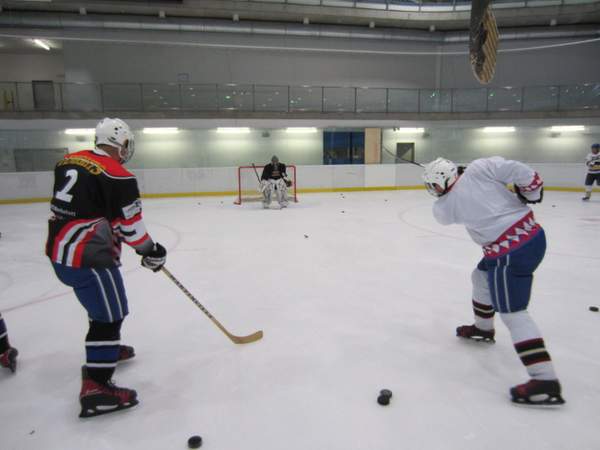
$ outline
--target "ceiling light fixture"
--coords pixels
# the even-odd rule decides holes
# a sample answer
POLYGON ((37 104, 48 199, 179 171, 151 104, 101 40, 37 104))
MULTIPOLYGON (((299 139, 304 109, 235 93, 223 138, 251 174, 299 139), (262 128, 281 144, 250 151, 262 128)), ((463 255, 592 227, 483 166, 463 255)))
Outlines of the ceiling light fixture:
POLYGON ((287 133, 293 133, 297 134, 304 133, 315 133, 318 131, 317 128, 313 127, 289 127, 285 129, 287 133))
POLYGON ((143 133, 145 134, 158 135, 173 134, 177 134, 180 130, 176 127, 151 127, 149 128, 143 128, 143 133))
POLYGON ((78 129, 65 129, 65 134, 68 135, 83 136, 94 135, 95 133, 95 128, 82 128, 78 129))
POLYGON ((33 39, 33 43, 38 46, 42 48, 47 51, 51 51, 51 47, 44 41, 39 39, 33 39))
POLYGON ((570 125, 568 126, 552 126, 551 129, 552 132, 568 132, 581 131, 585 131, 585 126, 581 125, 570 125))
POLYGON ((245 134, 250 133, 250 128, 248 127, 221 127, 217 128, 217 133, 226 134, 245 134))
POLYGON ((497 127, 485 127, 483 128, 483 132, 488 133, 500 133, 515 132, 516 128, 512 126, 499 126, 497 127))

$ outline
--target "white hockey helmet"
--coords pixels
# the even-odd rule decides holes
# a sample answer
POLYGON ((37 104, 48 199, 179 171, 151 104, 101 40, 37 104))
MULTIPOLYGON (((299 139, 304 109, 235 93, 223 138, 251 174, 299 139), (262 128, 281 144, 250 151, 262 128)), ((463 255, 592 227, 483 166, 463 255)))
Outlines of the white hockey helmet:
POLYGON ((447 193, 458 178, 458 170, 456 165, 452 161, 439 157, 437 159, 427 164, 424 168, 425 169, 422 177, 425 185, 429 193, 435 197, 439 197, 447 193))
POLYGON ((121 163, 123 164, 129 161, 133 155, 135 150, 134 145, 134 136, 129 127, 125 122, 117 118, 105 118, 100 121, 96 127, 95 145, 107 145, 118 149, 118 153, 121 163))

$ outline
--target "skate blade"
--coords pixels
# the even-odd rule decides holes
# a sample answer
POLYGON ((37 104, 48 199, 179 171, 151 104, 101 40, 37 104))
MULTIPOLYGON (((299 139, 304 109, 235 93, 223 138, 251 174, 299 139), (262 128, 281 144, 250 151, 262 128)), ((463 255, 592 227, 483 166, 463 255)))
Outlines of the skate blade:
POLYGON ((470 337, 460 336, 456 336, 460 338, 468 341, 472 341, 478 343, 494 344, 496 342, 495 339, 491 338, 475 337, 470 337))
POLYGON ((89 418, 116 412, 127 409, 129 409, 139 404, 139 401, 136 399, 125 405, 117 405, 113 408, 107 409, 103 409, 93 408, 82 409, 79 416, 81 418, 89 418))
POLYGON ((533 401, 526 399, 519 399, 511 398, 512 403, 521 407, 522 406, 530 408, 539 409, 551 409, 560 407, 566 403, 564 399, 560 396, 556 396, 540 401, 533 401))

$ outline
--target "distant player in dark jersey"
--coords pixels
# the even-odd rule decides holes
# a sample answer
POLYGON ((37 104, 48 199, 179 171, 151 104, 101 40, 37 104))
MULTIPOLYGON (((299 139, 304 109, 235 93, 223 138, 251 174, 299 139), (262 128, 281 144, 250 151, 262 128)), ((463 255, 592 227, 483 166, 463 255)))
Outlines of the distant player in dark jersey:
POLYGON ((585 195, 581 200, 588 201, 591 197, 594 182, 600 186, 600 143, 594 143, 591 147, 591 152, 587 155, 585 163, 588 170, 585 181, 585 195))
POLYGON ((128 304, 123 282, 119 269, 122 242, 126 243, 142 256, 142 265, 156 272, 165 264, 166 249, 151 239, 143 222, 139 190, 135 176, 123 167, 134 153, 134 137, 127 124, 119 119, 104 118, 96 127, 95 149, 70 154, 56 164, 54 185, 46 253, 51 260, 56 276, 65 284, 72 287, 78 299, 87 312, 89 320, 89 330, 86 337, 86 365, 82 367, 81 412, 80 417, 89 417, 131 407, 138 403, 136 391, 115 386, 111 381, 117 362, 132 358, 135 354, 132 347, 120 345, 120 331, 123 320, 128 313, 128 304))
POLYGON ((287 207, 289 202, 287 196, 287 188, 291 186, 292 182, 288 179, 286 171, 286 165, 279 162, 278 156, 273 156, 270 163, 265 166, 262 172, 260 190, 263 195, 263 206, 266 210, 270 205, 273 192, 275 192, 281 208, 287 207))
POLYGON ((18 352, 16 348, 10 346, 6 325, 0 313, 0 366, 10 369, 14 373, 16 370, 17 363, 16 359, 18 352))

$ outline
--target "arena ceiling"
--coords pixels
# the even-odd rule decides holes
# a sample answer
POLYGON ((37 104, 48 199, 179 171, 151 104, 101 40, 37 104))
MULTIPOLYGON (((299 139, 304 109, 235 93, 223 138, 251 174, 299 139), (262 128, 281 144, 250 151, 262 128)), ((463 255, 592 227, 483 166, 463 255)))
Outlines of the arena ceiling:
MULTIPOLYGON (((470 3, 463 0, 449 0, 445 2, 412 0, 394 1, 376 0, 207 0, 123 0, 117 1, 31 0, 0 0, 3 13, 14 11, 56 12, 78 14, 103 14, 201 18, 324 24, 436 30, 467 30, 470 3)), ((590 0, 556 0, 516 1, 499 0, 493 4, 499 27, 555 26, 559 25, 600 24, 600 1, 590 0)))

